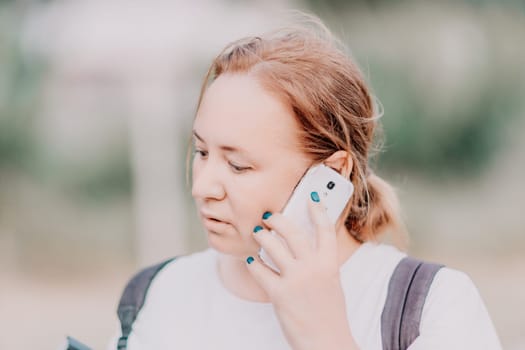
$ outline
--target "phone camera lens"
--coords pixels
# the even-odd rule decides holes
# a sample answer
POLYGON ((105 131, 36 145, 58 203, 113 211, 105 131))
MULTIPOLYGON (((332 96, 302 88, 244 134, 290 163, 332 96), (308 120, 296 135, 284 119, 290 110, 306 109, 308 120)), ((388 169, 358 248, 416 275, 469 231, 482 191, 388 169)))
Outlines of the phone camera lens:
POLYGON ((335 183, 331 181, 329 181, 327 185, 327 188, 331 190, 335 187, 335 183))

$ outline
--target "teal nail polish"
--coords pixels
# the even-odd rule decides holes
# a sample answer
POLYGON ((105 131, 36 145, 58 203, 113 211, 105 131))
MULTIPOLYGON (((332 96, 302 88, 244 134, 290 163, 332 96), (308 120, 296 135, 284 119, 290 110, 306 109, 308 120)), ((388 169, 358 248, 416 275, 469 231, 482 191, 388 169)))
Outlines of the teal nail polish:
POLYGON ((251 264, 254 260, 255 259, 251 256, 249 256, 246 261, 247 261, 248 264, 251 264))
POLYGON ((314 191, 315 192, 311 192, 311 199, 315 202, 319 202, 320 200, 318 193, 314 191))
POLYGON ((255 233, 256 233, 264 228, 258 225, 253 229, 254 234, 255 233))
POLYGON ((262 217, 264 221, 265 220, 267 219, 273 214, 270 212, 266 211, 263 215, 262 217))

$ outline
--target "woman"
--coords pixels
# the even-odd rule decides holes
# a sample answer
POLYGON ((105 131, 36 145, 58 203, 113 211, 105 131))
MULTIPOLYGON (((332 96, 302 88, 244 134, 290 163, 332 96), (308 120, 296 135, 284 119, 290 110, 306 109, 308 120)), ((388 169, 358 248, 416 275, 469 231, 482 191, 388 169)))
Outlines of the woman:
MULTIPOLYGON (((215 58, 205 79, 193 127, 194 148, 192 193, 207 233, 210 249, 178 259, 164 267, 154 279, 128 340, 128 349, 382 349, 380 322, 390 278, 396 266, 405 254, 392 246, 376 243, 379 236, 386 231, 401 232, 396 198, 390 186, 371 172, 368 161, 377 121, 370 92, 358 68, 339 48, 326 31, 321 35, 310 29, 285 29, 262 36, 243 39, 228 46, 215 58), (320 163, 330 166, 352 182, 355 191, 335 225, 328 220, 322 201, 310 201, 310 212, 316 227, 316 245, 304 237, 298 224, 279 214, 307 168, 320 163), (277 274, 257 257, 262 246, 281 270, 277 274), (286 244, 271 234, 270 230, 277 231, 286 244)), ((475 286, 464 273, 443 267, 435 276, 425 301, 418 336, 409 349, 499 349, 500 345, 491 321, 475 286)))

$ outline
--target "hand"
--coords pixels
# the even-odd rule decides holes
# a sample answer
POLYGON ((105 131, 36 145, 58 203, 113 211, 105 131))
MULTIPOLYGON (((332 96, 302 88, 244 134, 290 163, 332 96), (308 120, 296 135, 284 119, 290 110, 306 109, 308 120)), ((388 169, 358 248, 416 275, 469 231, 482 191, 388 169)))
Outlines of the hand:
POLYGON ((284 333, 291 347, 296 350, 357 349, 349 328, 343 291, 341 286, 337 250, 336 231, 316 193, 312 193, 312 200, 309 205, 311 218, 316 228, 316 244, 312 244, 310 237, 306 237, 295 223, 278 213, 271 215, 263 221, 267 229, 254 230, 254 238, 266 251, 280 270, 280 275, 258 260, 248 257, 249 271, 257 282, 266 292, 272 303, 284 333), (271 234, 268 230, 274 230, 285 240, 286 246, 278 237, 271 234))

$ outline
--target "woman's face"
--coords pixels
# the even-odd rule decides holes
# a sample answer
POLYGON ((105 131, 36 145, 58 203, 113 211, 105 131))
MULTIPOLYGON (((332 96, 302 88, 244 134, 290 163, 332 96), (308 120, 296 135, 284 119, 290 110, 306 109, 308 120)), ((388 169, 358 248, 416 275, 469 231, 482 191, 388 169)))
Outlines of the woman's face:
POLYGON ((193 125, 193 138, 196 152, 193 162, 193 179, 192 194, 195 200, 204 226, 207 232, 210 246, 223 253, 244 258, 255 253, 259 248, 252 236, 253 228, 260 223, 262 215, 265 211, 278 212, 282 209, 302 175, 311 164, 311 160, 300 151, 298 133, 298 125, 292 113, 279 99, 265 91, 254 77, 248 74, 222 74, 210 85, 203 98, 193 125))

